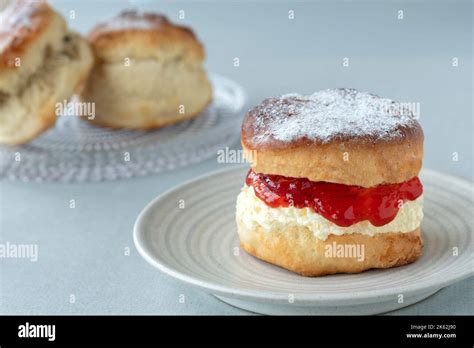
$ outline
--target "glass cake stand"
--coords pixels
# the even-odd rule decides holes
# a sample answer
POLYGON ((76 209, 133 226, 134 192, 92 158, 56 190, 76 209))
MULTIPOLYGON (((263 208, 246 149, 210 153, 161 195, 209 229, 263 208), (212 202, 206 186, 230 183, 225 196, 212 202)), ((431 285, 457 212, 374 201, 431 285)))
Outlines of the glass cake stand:
POLYGON ((152 131, 114 130, 95 126, 73 115, 59 115, 56 126, 28 144, 20 146, 0 146, 0 178, 35 182, 50 181, 75 182, 113 180, 148 175, 184 166, 202 161, 216 155, 217 151, 237 140, 240 132, 241 112, 245 102, 245 94, 241 86, 225 77, 211 74, 210 78, 213 86, 213 103, 194 119, 152 131))

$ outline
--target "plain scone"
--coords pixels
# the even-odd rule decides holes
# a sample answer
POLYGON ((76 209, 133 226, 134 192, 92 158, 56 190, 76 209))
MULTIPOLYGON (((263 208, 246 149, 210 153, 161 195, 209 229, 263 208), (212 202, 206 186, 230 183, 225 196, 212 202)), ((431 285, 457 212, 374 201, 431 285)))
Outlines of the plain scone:
POLYGON ((81 95, 83 101, 94 102, 96 106, 96 117, 88 121, 102 126, 114 128, 149 129, 160 127, 197 116, 211 101, 212 94, 211 87, 203 67, 204 49, 190 29, 172 24, 164 17, 156 14, 127 11, 121 13, 116 17, 97 25, 90 33, 89 40, 95 54, 96 64, 81 95))
POLYGON ((50 8, 44 1, 14 1, 0 15, 0 142, 12 145, 26 143, 55 124, 56 116, 56 104, 69 98, 85 79, 92 66, 93 60, 91 51, 86 41, 76 34, 69 32, 66 23, 63 18, 50 8))

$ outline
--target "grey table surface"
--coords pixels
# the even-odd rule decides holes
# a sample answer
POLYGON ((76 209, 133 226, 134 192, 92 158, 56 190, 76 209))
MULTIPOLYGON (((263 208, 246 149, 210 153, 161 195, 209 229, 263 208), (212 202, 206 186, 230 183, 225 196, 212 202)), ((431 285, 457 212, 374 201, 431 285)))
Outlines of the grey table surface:
MULTIPOLYGON (((249 96, 247 107, 269 96, 292 92, 308 93, 322 88, 351 87, 368 91, 400 101, 419 102, 421 107, 420 121, 425 131, 425 166, 473 180, 473 168, 472 9, 472 1, 391 1, 382 3, 373 1, 135 1, 58 0, 50 2, 67 17, 75 10, 75 19, 69 19, 70 26, 85 34, 96 22, 130 5, 165 13, 170 19, 193 27, 207 50, 206 69, 230 77, 244 86, 249 96), (348 67, 342 65, 344 57, 350 58, 348 67), (185 18, 179 19, 180 10, 184 10, 185 18), (289 19, 289 11, 294 11, 294 19, 289 19), (233 66, 236 56, 241 64, 233 66)), ((219 164, 215 157, 198 164, 158 175, 112 182, 71 184, 0 181, 0 243, 37 244, 39 249, 38 260, 0 258, 0 314, 249 314, 221 302, 212 296, 178 282, 154 269, 139 256, 133 245, 132 230, 137 215, 148 202, 164 191, 184 181, 231 164, 219 164), (77 201, 75 210, 68 207, 71 199, 77 201)), ((474 314, 474 278, 447 287, 426 300, 389 314, 474 314)), ((230 144, 230 148, 238 148, 239 144, 230 144)))

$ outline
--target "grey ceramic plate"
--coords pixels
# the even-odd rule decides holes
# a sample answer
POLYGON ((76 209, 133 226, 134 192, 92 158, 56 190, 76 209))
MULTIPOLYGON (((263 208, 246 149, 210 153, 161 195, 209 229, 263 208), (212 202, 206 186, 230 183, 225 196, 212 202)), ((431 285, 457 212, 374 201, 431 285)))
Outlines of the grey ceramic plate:
POLYGON ((406 266, 384 270, 373 270, 360 274, 327 276, 316 278, 303 277, 257 259, 240 249, 235 223, 235 199, 243 184, 247 168, 234 168, 203 176, 166 192, 148 204, 138 217, 134 230, 134 240, 139 253, 153 266, 179 280, 198 287, 233 305, 250 311, 267 314, 374 314, 390 311, 418 302, 453 283, 473 275, 474 271, 473 256, 473 184, 461 179, 425 169, 421 176, 425 189, 425 216, 422 226, 425 245, 423 256, 414 263, 406 266))

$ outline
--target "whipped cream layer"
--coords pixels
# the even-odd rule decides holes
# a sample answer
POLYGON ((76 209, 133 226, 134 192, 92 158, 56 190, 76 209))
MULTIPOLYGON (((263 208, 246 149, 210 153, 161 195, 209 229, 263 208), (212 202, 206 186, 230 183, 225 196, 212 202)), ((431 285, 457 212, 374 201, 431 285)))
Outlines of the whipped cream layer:
POLYGON ((362 221, 348 227, 340 227, 316 213, 310 208, 281 207, 277 208, 272 208, 268 206, 255 195, 253 187, 245 186, 242 190, 237 199, 237 216, 245 224, 247 228, 255 228, 258 224, 265 230, 280 229, 284 227, 294 226, 299 227, 306 227, 313 233, 315 237, 321 240, 326 240, 330 234, 339 235, 358 233, 372 236, 378 233, 396 232, 405 233, 413 231, 420 226, 423 216, 423 195, 415 200, 405 202, 398 212, 397 216, 389 223, 385 225, 377 227, 372 225, 369 221, 362 221))

